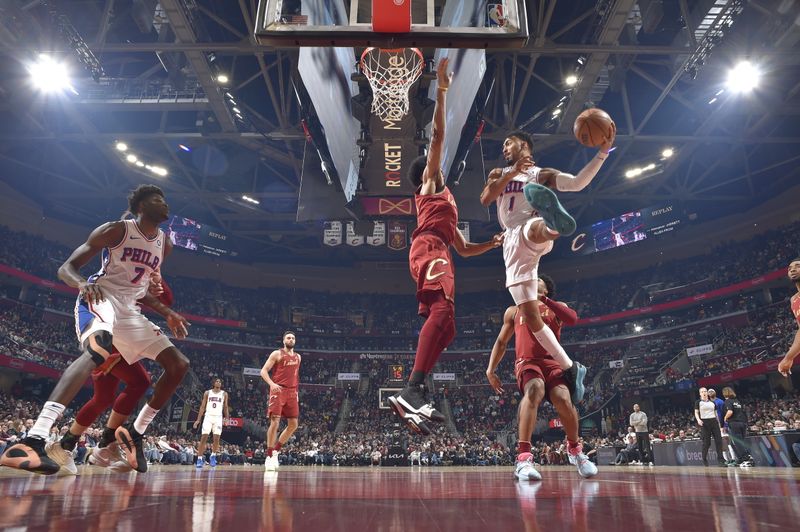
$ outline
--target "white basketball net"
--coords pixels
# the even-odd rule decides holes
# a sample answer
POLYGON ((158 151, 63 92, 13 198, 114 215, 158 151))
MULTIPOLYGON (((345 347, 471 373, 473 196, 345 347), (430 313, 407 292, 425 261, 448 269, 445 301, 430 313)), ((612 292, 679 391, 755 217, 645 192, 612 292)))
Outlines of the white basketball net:
POLYGON ((409 112, 409 89, 418 79, 422 73, 424 65, 424 57, 417 48, 383 49, 370 47, 366 49, 362 55, 361 62, 361 68, 371 87, 373 94, 371 112, 382 120, 399 120, 409 112))

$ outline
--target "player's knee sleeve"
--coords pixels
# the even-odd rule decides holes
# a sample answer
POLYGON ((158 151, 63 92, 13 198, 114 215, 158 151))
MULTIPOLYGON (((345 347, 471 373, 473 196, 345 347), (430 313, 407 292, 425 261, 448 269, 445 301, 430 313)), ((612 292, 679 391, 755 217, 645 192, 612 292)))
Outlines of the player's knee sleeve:
POLYGON ((131 415, 144 393, 140 394, 134 390, 133 392, 127 387, 115 400, 113 410, 118 413, 127 416, 131 415))
POLYGON ((109 405, 102 405, 93 398, 81 408, 76 416, 76 422, 80 425, 86 427, 91 426, 108 406, 109 405))
POLYGON ((113 350, 112 334, 107 331, 98 331, 98 332, 89 337, 86 343, 85 348, 90 355, 94 363, 98 366, 102 364, 110 355, 113 350))

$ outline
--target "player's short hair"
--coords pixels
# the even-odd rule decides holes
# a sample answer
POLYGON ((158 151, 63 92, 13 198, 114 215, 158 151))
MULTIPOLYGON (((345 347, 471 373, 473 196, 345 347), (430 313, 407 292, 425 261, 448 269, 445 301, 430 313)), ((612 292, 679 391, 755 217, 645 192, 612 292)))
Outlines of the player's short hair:
POLYGON ((539 278, 544 282, 548 292, 548 296, 551 300, 555 298, 556 288, 555 282, 553 280, 550 276, 543 274, 539 274, 539 278))
POLYGON ((533 150, 533 140, 531 135, 524 131, 520 130, 516 130, 507 135, 507 138, 514 137, 528 144, 529 150, 533 150))
POLYGON ((427 162, 427 155, 420 155, 412 161, 407 172, 406 177, 408 181, 412 186, 415 191, 422 185, 423 175, 427 162))
POLYGON ((800 257, 793 259, 788 263, 791 264, 795 262, 800 262, 800 257))
POLYGON ((217 381, 223 382, 221 381, 223 380, 219 377, 214 377, 212 380, 212 384, 217 381))
POLYGON ((716 397, 716 391, 712 388, 707 389, 709 396, 713 396, 716 397))
POLYGON ((128 197, 129 211, 133 214, 138 214, 141 203, 153 194, 157 194, 164 197, 164 193, 158 186, 149 184, 140 185, 130 193, 128 197))
POLYGON ((294 336, 296 336, 294 332, 288 330, 283 333, 282 338, 284 338, 288 335, 290 334, 294 336))

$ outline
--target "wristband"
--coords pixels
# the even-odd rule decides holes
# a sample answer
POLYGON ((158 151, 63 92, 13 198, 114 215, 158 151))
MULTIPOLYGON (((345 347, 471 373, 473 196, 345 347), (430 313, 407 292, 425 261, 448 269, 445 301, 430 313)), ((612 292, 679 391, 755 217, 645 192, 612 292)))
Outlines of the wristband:
POLYGON ((450 88, 448 87, 437 87, 437 90, 439 90, 443 92, 448 92, 446 91, 450 88))

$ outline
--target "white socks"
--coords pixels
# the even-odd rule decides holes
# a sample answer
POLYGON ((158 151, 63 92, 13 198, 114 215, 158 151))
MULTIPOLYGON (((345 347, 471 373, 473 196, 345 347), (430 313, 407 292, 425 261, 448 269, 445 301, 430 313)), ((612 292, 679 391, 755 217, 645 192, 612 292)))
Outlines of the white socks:
POLYGON ((29 432, 28 435, 47 440, 51 428, 57 419, 65 411, 65 406, 56 402, 46 401, 34 425, 29 432))
POLYGON ((133 425, 134 430, 140 434, 144 434, 144 433, 149 425, 153 420, 159 411, 152 408, 149 404, 145 404, 145 405, 140 412, 137 417, 133 425))
POLYGON ((531 331, 536 339, 557 362, 560 366, 562 370, 567 370, 574 364, 558 341, 551 329, 546 324, 542 329, 538 331, 531 331))

